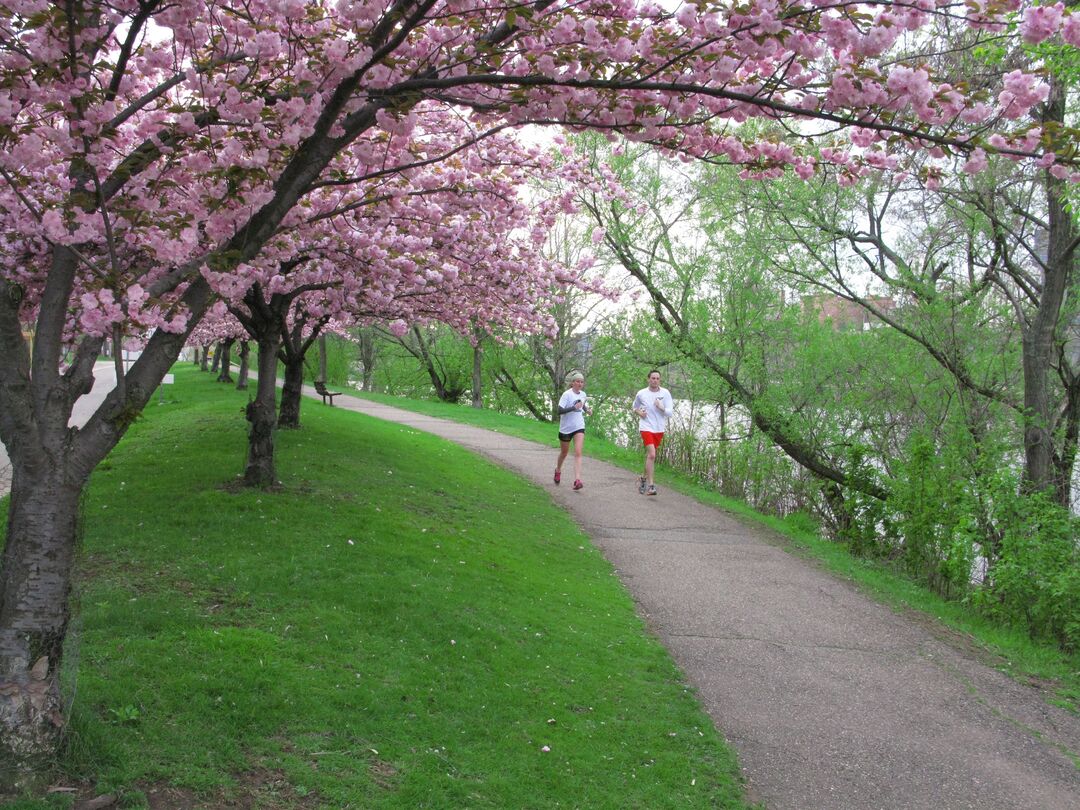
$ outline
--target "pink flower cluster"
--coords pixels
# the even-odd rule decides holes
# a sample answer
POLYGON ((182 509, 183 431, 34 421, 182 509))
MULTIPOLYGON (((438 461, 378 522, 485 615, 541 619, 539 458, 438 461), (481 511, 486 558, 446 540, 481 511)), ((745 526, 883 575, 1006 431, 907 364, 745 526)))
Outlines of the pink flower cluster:
MULTIPOLYGON (((937 143, 965 157, 965 172, 982 171, 993 149, 1076 180, 1075 134, 1063 129, 1033 137, 1031 109, 1049 96, 1047 82, 1033 73, 1012 70, 986 91, 938 72, 932 24, 939 13, 964 13, 975 40, 1008 24, 1020 0, 974 0, 964 11, 940 0, 885 0, 870 7, 833 0, 754 0, 714 4, 592 0, 516 6, 490 0, 438 0, 402 18, 383 0, 352 0, 315 4, 292 0, 179 0, 161 5, 86 0, 84 16, 51 15, 42 0, 3 0, 0 58, 0 275, 26 289, 21 317, 34 317, 48 276, 59 267, 75 278, 68 308, 69 333, 103 334, 117 324, 134 334, 193 327, 181 295, 202 283, 236 307, 256 284, 265 296, 294 296, 306 311, 344 323, 373 318, 400 325, 437 318, 464 330, 478 324, 544 329, 544 304, 579 274, 541 259, 539 245, 567 197, 526 204, 521 192, 534 176, 572 170, 515 141, 510 129, 530 122, 620 135, 687 158, 724 159, 744 165, 746 177, 813 176, 825 163, 837 166, 845 183, 869 171, 901 171, 937 143), (815 133, 826 127, 848 134, 816 157, 815 133), (753 136, 738 129, 751 119, 760 122, 753 136)), ((1018 34, 1032 44, 1055 37, 1080 46, 1080 14, 1059 3, 1024 7, 1018 34)))

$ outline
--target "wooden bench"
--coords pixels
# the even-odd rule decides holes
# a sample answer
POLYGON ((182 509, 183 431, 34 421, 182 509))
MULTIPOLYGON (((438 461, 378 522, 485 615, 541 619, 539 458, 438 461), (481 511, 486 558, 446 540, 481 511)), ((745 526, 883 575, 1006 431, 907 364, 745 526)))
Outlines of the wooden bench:
POLYGON ((320 380, 314 381, 314 386, 317 392, 322 398, 324 404, 327 404, 327 400, 329 399, 329 404, 333 407, 333 398, 341 393, 341 392, 328 391, 324 381, 320 380))

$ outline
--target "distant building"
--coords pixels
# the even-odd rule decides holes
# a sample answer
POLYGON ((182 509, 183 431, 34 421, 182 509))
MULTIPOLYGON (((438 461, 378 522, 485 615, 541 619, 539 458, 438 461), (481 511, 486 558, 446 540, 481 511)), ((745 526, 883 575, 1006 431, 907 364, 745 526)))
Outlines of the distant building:
MULTIPOLYGON (((803 310, 817 313, 819 323, 830 322, 835 330, 853 329, 864 331, 877 325, 881 322, 863 306, 835 295, 827 294, 821 294, 802 297, 803 310)), ((887 313, 893 311, 897 306, 893 298, 886 296, 866 296, 864 300, 880 311, 887 313)))

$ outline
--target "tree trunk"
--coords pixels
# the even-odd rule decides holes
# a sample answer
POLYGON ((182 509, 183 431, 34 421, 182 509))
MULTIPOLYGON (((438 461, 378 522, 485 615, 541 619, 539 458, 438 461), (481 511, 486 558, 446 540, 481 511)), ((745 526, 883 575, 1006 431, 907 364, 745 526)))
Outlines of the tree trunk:
POLYGON ((362 391, 373 391, 373 377, 377 355, 377 346, 373 330, 365 329, 360 331, 359 340, 359 358, 361 366, 362 380, 362 391))
POLYGON ((1080 380, 1074 380, 1067 390, 1065 407, 1062 419, 1065 426, 1060 449, 1055 459, 1057 471, 1057 501, 1065 508, 1071 510, 1072 498, 1072 478, 1080 440, 1080 380))
POLYGON ((249 378, 250 341, 241 339, 239 353, 239 365, 236 388, 239 390, 247 390, 249 378))
MULTIPOLYGON (((3 558, 0 567, 0 790, 29 784, 33 776, 48 773, 41 765, 56 754, 63 722, 58 676, 69 617, 68 597, 78 536, 79 500, 91 472, 124 435, 177 357, 189 333, 154 332, 142 353, 81 428, 69 428, 73 403, 94 386, 93 366, 104 340, 84 336, 64 370, 59 367, 62 327, 66 320, 69 287, 45 298, 38 316, 38 339, 31 359, 4 282, 0 280, 0 377, 0 435, 10 454, 13 474, 3 558)), ((193 313, 188 329, 194 328, 206 307, 210 291, 204 281, 196 280, 185 293, 184 300, 193 313)), ((57 247, 58 263, 65 257, 63 247, 57 247)))
POLYGON ((319 358, 319 379, 325 383, 327 380, 327 354, 326 337, 324 333, 318 336, 319 358))
POLYGON ((415 351, 406 341, 399 339, 399 343, 408 351, 421 362, 429 377, 437 397, 441 401, 451 403, 457 403, 466 389, 460 379, 452 380, 449 373, 444 380, 427 346, 425 339, 418 327, 413 327, 412 332, 417 344, 415 351))
MULTIPOLYGON (((1044 278, 1036 315, 1025 329, 1022 344, 1024 387, 1024 440, 1025 462, 1023 477, 1024 492, 1050 491, 1064 506, 1068 506, 1071 480, 1058 480, 1062 470, 1055 466, 1054 416, 1050 384, 1051 365, 1055 358, 1061 311, 1071 280, 1076 254, 1076 226, 1066 205, 1066 181, 1054 178, 1048 171, 1044 173, 1047 195, 1049 233, 1044 278)), ((1059 78, 1051 82, 1051 94, 1044 111, 1043 121, 1060 124, 1064 119, 1066 92, 1059 78)))
POLYGON ((200 364, 200 347, 196 346, 194 349, 194 365, 198 367, 200 364))
POLYGON ((275 402, 276 396, 277 342, 271 339, 259 340, 257 393, 255 398, 247 405, 246 415, 249 422, 249 440, 247 462, 242 482, 249 487, 269 488, 277 485, 277 479, 274 455, 275 402))
POLYGON ((478 339, 473 351, 472 386, 472 407, 479 409, 483 408, 482 394, 482 370, 483 348, 482 342, 478 339))
MULTIPOLYGON (((551 417, 541 412, 540 408, 518 385, 510 372, 502 365, 495 373, 496 377, 496 381, 505 384, 518 399, 538 421, 545 422, 550 422, 554 420, 551 417)), ((558 418, 557 403, 554 409, 556 418, 558 418)))
POLYGON ((566 367, 565 358, 560 354, 556 355, 550 362, 543 362, 542 344, 534 343, 533 348, 534 356, 538 362, 542 362, 547 371, 552 387, 550 391, 551 421, 559 421, 558 404, 565 387, 566 367))
POLYGON ((233 381, 230 371, 231 363, 231 349, 235 339, 232 337, 222 341, 220 345, 220 372, 216 380, 217 382, 232 383, 233 381))
POLYGON ((304 368, 303 363, 303 355, 299 355, 296 359, 290 357, 285 360, 285 369, 278 420, 279 428, 297 429, 300 427, 300 415, 304 368))
POLYGON ((208 371, 209 358, 210 352, 210 346, 204 346, 201 360, 200 365, 200 370, 204 372, 208 371))
POLYGON ((0 723, 0 784, 27 787, 57 750, 63 726, 63 703, 60 691, 59 676, 64 641, 69 619, 68 601, 78 519, 78 503, 85 480, 73 482, 52 464, 38 465, 14 463, 11 502, 0 584, 0 723))

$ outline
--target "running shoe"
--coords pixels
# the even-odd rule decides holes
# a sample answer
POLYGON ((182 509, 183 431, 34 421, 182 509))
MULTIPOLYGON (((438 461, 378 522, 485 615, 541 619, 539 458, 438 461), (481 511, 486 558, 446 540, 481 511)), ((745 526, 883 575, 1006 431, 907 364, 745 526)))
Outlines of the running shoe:
POLYGON ((573 490, 581 490, 584 486, 582 481, 580 479, 576 479, 573 484, 573 490))
POLYGON ((558 485, 561 481, 561 472, 556 469, 553 476, 554 484, 558 485))
POLYGON ((651 496, 656 496, 658 493, 657 489, 655 485, 649 485, 645 494, 651 496))
POLYGON ((647 486, 645 477, 639 477, 639 483, 638 490, 640 494, 645 494, 647 486))

